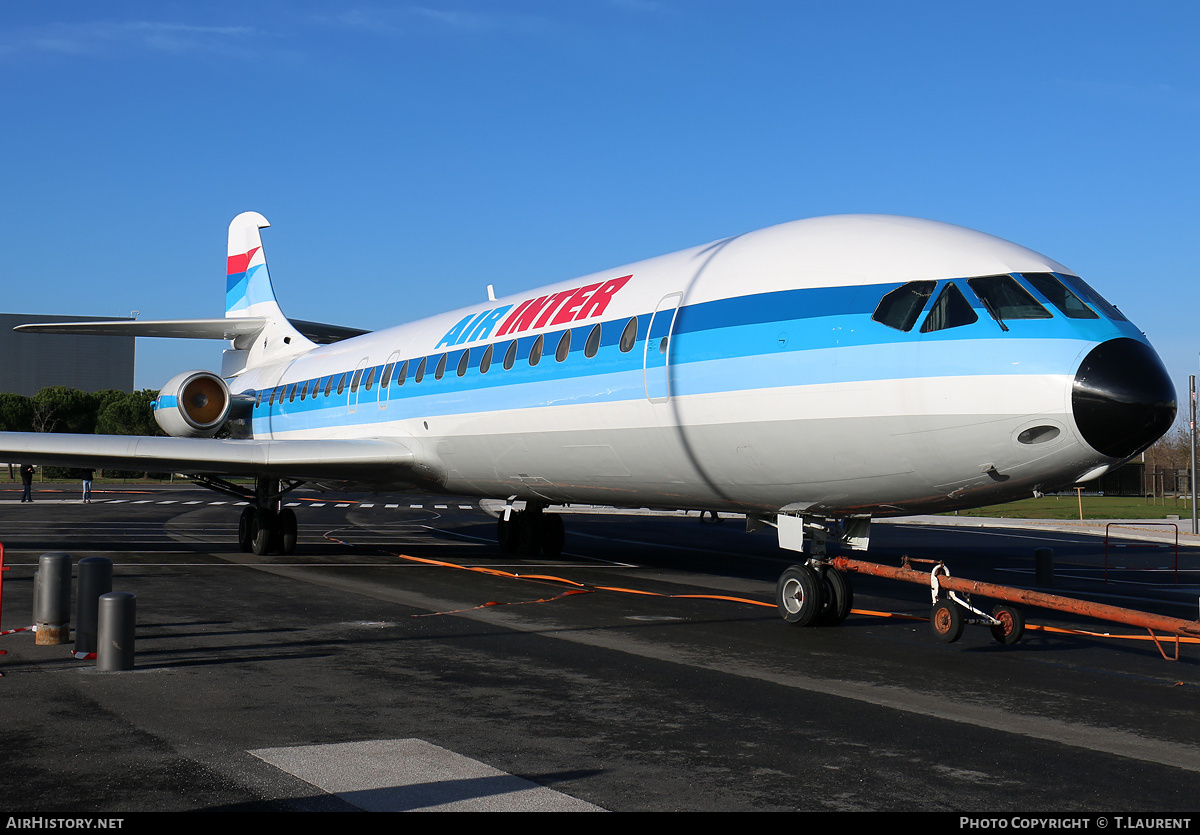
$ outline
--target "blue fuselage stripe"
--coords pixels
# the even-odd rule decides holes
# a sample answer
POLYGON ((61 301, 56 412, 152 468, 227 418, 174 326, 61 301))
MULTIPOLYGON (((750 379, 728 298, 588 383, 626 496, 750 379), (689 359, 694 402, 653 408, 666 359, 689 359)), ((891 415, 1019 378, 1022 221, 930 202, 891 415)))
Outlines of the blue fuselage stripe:
MULTIPOLYGON (((899 285, 871 285, 788 291, 718 300, 679 308, 669 349, 671 395, 679 396, 868 380, 975 375, 1075 375, 1082 352, 1096 343, 1120 336, 1145 340, 1132 324, 1106 319, 1068 319, 1056 311, 1053 318, 1007 321, 1007 332, 980 307, 976 323, 927 333, 897 331, 870 318, 882 295, 899 285)), ((532 368, 527 360, 538 334, 519 337, 516 364, 505 370, 502 359, 511 339, 496 340, 488 373, 478 372, 486 345, 448 351, 442 379, 433 376, 442 352, 429 354, 421 383, 412 378, 422 357, 408 358, 407 380, 400 386, 392 379, 385 388, 379 385, 382 366, 376 367, 371 390, 348 391, 324 397, 324 375, 318 397, 298 398, 305 378, 297 378, 296 396, 288 400, 291 382, 277 388, 273 405, 268 390, 253 413, 256 432, 281 432, 451 414, 644 399, 647 391, 643 368, 650 314, 639 316, 638 340, 631 351, 621 352, 618 341, 628 319, 603 322, 601 345, 595 356, 585 357, 584 349, 592 324, 571 329, 570 353, 563 363, 554 354, 564 331, 544 333, 541 360, 532 368), (466 374, 457 375, 462 353, 470 350, 466 374)), ((657 334, 649 347, 651 354, 660 348, 657 334)), ((303 372, 303 358, 293 366, 293 372, 303 372)))

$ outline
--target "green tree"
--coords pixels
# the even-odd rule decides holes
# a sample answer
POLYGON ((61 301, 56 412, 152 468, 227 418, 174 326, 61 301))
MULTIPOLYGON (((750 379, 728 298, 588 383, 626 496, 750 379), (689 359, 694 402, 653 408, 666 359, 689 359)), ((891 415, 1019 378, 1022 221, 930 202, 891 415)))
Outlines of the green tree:
MULTIPOLYGON (((29 432, 34 430, 34 405, 31 397, 15 393, 0 393, 0 431, 15 432, 29 432)), ((10 479, 15 479, 14 462, 8 462, 8 474, 10 479)))
POLYGON ((0 431, 21 432, 34 431, 34 407, 32 398, 24 395, 13 393, 0 393, 0 431))
POLYGON ((120 396, 107 398, 107 402, 101 406, 97 416, 95 432, 99 434, 126 435, 145 435, 150 436, 163 434, 154 419, 152 405, 159 392, 152 390, 143 390, 131 393, 115 392, 120 396))
POLYGON ((76 389, 63 386, 54 386, 41 389, 33 396, 34 412, 33 431, 44 432, 59 432, 85 434, 91 434, 95 431, 96 411, 96 400, 94 396, 76 389))

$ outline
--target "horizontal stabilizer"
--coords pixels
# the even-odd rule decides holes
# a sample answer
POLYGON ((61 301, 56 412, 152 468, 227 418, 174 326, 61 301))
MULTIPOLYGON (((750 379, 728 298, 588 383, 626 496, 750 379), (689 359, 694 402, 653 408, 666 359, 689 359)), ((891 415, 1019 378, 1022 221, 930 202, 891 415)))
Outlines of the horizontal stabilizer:
POLYGON ((209 319, 91 321, 87 322, 34 323, 19 325, 13 329, 20 332, 112 336, 158 337, 204 339, 233 339, 239 336, 255 334, 265 326, 267 320, 263 318, 246 318, 238 319, 215 318, 209 319))
MULTIPOLYGON (((129 320, 35 323, 19 325, 13 329, 22 332, 85 335, 153 337, 232 340, 240 336, 257 334, 266 325, 267 319, 259 317, 240 318, 187 319, 171 320, 129 320)), ((300 320, 289 320, 296 330, 316 344, 328 344, 370 332, 362 329, 300 320)))
POLYGON ((292 325, 303 335, 316 344, 330 344, 369 333, 370 331, 357 328, 293 319, 289 319, 292 325))

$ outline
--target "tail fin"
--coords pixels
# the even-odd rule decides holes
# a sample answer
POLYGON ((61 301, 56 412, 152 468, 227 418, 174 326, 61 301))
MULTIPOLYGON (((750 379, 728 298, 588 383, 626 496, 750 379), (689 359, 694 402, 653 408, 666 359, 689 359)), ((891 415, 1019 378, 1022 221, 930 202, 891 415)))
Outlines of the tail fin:
POLYGON ((234 218, 229 227, 228 234, 227 281, 226 290, 226 318, 242 318, 256 316, 269 316, 279 311, 267 267, 259 230, 271 225, 261 214, 254 212, 245 212, 234 218))
POLYGON ((233 346, 241 358, 227 357, 245 367, 296 354, 314 347, 313 343, 297 331, 284 315, 276 300, 266 261, 259 230, 271 224, 258 212, 245 212, 234 218, 228 229, 226 304, 225 319, 257 318, 265 320, 263 329, 251 337, 238 339, 233 346))

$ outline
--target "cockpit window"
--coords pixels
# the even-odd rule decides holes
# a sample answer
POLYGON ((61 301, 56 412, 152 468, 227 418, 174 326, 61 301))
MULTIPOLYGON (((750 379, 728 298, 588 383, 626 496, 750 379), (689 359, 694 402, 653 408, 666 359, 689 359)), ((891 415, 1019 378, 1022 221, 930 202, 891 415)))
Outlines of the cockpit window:
POLYGON ((1098 319, 1098 315, 1084 304, 1080 298, 1063 284, 1055 275, 1047 273, 1026 273, 1021 276, 1068 318, 1081 319, 1098 319))
POLYGON ((1014 320, 1052 318, 1052 314, 1040 304, 1010 274, 966 279, 967 283, 983 303, 987 310, 1003 329, 1007 330, 1006 321, 1014 320))
POLYGON ((972 324, 978 320, 978 315, 959 289, 954 283, 948 283, 943 287, 919 331, 925 333, 972 324))
POLYGON ((937 282, 930 280, 921 280, 907 283, 885 295, 872 315, 872 319, 890 327, 907 332, 912 328, 932 293, 937 282))
POLYGON ((1084 300, 1110 318, 1119 321, 1128 321, 1118 308, 1109 303, 1098 293, 1079 277, 1067 274, 1056 274, 1084 300))

